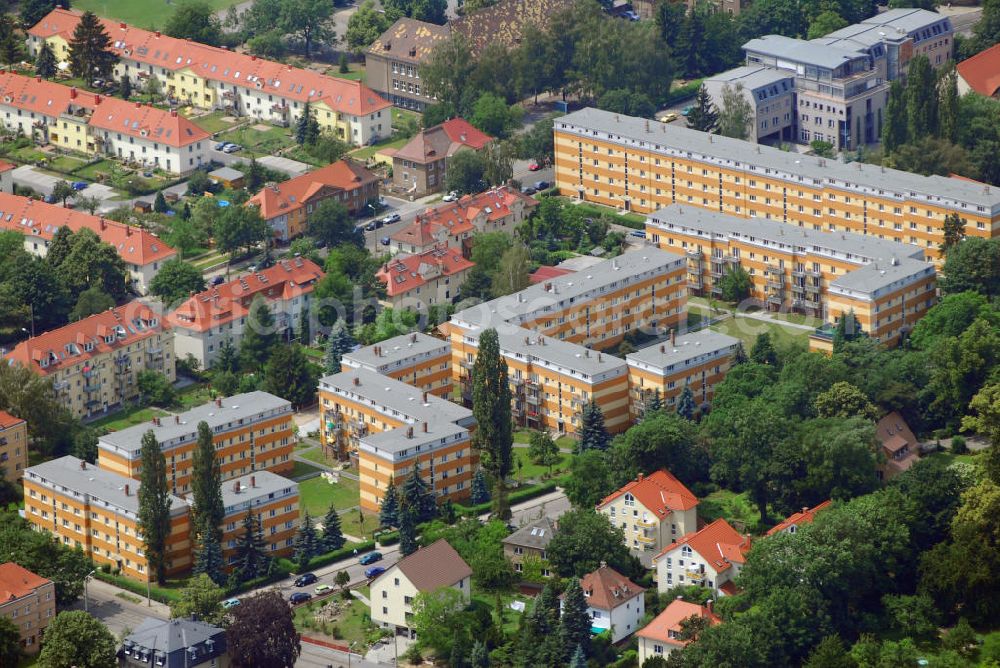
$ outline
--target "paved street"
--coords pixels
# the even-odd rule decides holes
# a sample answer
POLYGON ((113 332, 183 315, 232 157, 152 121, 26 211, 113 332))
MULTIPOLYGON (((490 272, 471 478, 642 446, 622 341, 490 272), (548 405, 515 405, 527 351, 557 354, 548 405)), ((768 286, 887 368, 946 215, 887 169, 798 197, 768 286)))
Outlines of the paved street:
MULTIPOLYGON (((87 585, 90 614, 104 623, 117 638, 125 630, 134 630, 146 617, 169 618, 169 607, 153 600, 148 606, 145 598, 122 590, 114 586, 92 578, 87 585), (133 600, 142 598, 138 604, 133 600)), ((83 597, 69 609, 84 611, 87 607, 83 597)))

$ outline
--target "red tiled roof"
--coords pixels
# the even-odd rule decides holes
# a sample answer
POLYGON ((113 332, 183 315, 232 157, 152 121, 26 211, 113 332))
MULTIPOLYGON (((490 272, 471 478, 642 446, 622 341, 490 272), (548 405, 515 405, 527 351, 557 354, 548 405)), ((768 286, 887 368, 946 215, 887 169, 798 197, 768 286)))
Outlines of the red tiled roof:
POLYGON ((0 429, 7 429, 25 422, 25 420, 14 416, 4 411, 0 411, 0 429))
POLYGON ((248 315, 254 298, 259 294, 272 299, 287 299, 312 292, 317 282, 325 275, 318 265, 305 258, 295 258, 291 260, 281 260, 274 265, 257 273, 238 278, 227 283, 212 287, 191 297, 169 314, 168 318, 173 326, 201 332, 248 315))
POLYGON ((624 604, 637 596, 642 596, 645 589, 610 567, 605 565, 586 575, 581 579, 580 584, 587 599, 587 603, 589 607, 605 610, 612 610, 624 604))
POLYGON ((799 526, 813 522, 815 516, 818 512, 827 508, 833 503, 830 499, 819 504, 811 509, 805 508, 800 512, 795 513, 791 515, 782 522, 778 524, 768 531, 765 535, 770 536, 786 530, 792 526, 799 526))
POLYGON ((42 577, 28 570, 13 562, 8 562, 0 565, 0 604, 31 594, 38 588, 51 583, 49 579, 42 577))
POLYGON ((61 226, 68 226, 74 233, 85 228, 94 232, 103 242, 113 246, 126 263, 141 266, 175 257, 176 251, 151 233, 140 228, 91 215, 84 212, 12 194, 0 193, 0 230, 15 231, 40 237, 50 241, 61 226))
POLYGON ((597 507, 599 509, 621 496, 628 493, 632 494, 648 511, 655 514, 660 521, 673 511, 688 510, 697 506, 699 502, 696 496, 689 490, 675 477, 664 468, 647 476, 640 475, 636 480, 630 482, 601 501, 597 507))
POLYGON ((987 97, 993 97, 1000 88, 1000 43, 987 49, 959 63, 956 67, 958 75, 976 92, 987 97))
POLYGON ((266 220, 288 213, 299 208, 326 189, 336 192, 351 192, 377 181, 378 177, 359 163, 349 159, 338 161, 324 167, 270 187, 265 187, 249 199, 247 203, 259 206, 262 217, 266 220))
POLYGON ((707 618, 710 626, 720 624, 722 620, 707 607, 677 599, 673 601, 647 625, 637 632, 637 637, 645 638, 670 644, 679 647, 685 646, 689 641, 682 641, 670 635, 672 631, 675 635, 681 631, 681 621, 694 616, 707 618))
POLYGON ((0 173, 15 169, 16 165, 7 161, 0 159, 0 173))
POLYGON ((742 536, 721 517, 695 533, 688 534, 666 547, 653 558, 654 562, 664 555, 680 548, 684 545, 689 545, 693 551, 699 554, 717 573, 725 571, 734 563, 745 564, 745 558, 749 551, 751 545, 749 536, 742 536))
POLYGON ((392 259, 377 272, 376 277, 385 283, 388 296, 393 297, 403 294, 424 285, 428 278, 439 276, 450 276, 471 269, 475 264, 462 256, 460 251, 441 245, 422 253, 402 257, 398 256, 392 259))
POLYGON ((421 131, 394 154, 393 159, 401 159, 424 163, 431 162, 453 155, 462 148, 481 149, 494 139, 483 133, 461 118, 453 118, 443 123, 421 131))
POLYGON ((71 107, 90 112, 89 126, 99 128, 177 147, 182 147, 210 137, 208 133, 186 118, 175 112, 82 91, 37 77, 27 77, 12 72, 0 71, 0 97, 5 103, 20 109, 53 117, 69 112, 71 107))
POLYGON ((567 274, 575 273, 573 270, 551 266, 540 266, 536 271, 528 276, 532 284, 542 283, 567 274))
POLYGON ((719 590, 723 593, 729 596, 734 596, 739 593, 740 590, 732 580, 726 582, 719 586, 719 590))
MULTIPOLYGON (((111 39, 113 49, 119 56, 172 71, 189 70, 199 77, 246 88, 256 88, 267 94, 300 102, 324 102, 336 111, 353 115, 363 115, 390 107, 391 103, 360 82, 327 76, 312 71, 258 58, 254 56, 164 35, 105 19, 100 19, 111 39)), ((28 31, 30 35, 45 39, 56 36, 69 40, 82 13, 73 10, 55 9, 28 31)))
POLYGON ((392 235, 392 240, 422 246, 442 241, 449 235, 456 236, 474 231, 473 220, 486 211, 486 220, 497 221, 512 214, 511 206, 518 200, 524 201, 528 210, 538 205, 537 201, 506 186, 502 186, 474 195, 467 195, 455 202, 445 203, 427 209, 418 215, 411 224, 392 235))
POLYGON ((43 376, 86 361, 97 355, 123 348, 144 340, 169 328, 169 324, 163 321, 147 306, 136 300, 126 304, 44 333, 21 342, 6 356, 7 360, 18 362, 43 376), (42 366, 44 360, 47 366, 42 366))

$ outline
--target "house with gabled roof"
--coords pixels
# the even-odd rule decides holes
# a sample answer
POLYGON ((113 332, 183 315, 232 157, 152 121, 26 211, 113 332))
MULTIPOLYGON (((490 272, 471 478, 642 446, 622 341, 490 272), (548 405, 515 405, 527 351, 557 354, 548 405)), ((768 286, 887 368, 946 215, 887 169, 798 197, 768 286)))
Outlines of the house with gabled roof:
MULTIPOLYGON (((591 632, 597 634, 610 630, 612 643, 617 643, 638 630, 645 612, 644 601, 645 589, 602 562, 599 568, 581 578, 580 582, 588 607, 588 614, 591 619, 591 632)), ((565 594, 560 598, 564 601, 565 594)))
POLYGON ((750 536, 741 535, 726 520, 719 518, 696 532, 683 537, 659 552, 653 559, 659 592, 664 593, 679 585, 700 585, 714 590, 720 595, 729 595, 735 591, 732 583, 744 565, 751 546, 750 536))
POLYGON ((417 198, 441 191, 445 186, 448 160, 461 150, 481 150, 494 139, 461 118, 454 118, 421 131, 393 155, 393 190, 417 198))
POLYGON ((227 650, 226 630, 195 619, 181 618, 166 620, 148 617, 124 638, 119 653, 120 665, 126 668, 153 666, 168 668, 228 668, 230 662, 227 650))
POLYGON ((412 636, 414 632, 413 625, 413 604, 418 594, 428 594, 444 588, 457 589, 466 605, 471 601, 471 582, 472 570, 453 547, 443 538, 434 543, 421 548, 397 562, 373 581, 370 587, 372 622, 382 627, 412 636))
POLYGON ((801 526, 807 524, 812 523, 818 513, 832 506, 832 500, 827 500, 812 508, 804 507, 802 510, 791 515, 783 521, 771 528, 765 535, 770 536, 780 533, 796 533, 801 526))
POLYGON ((884 461, 880 463, 876 474, 881 479, 888 480, 911 468, 919 459, 920 443, 899 412, 894 411, 881 418, 876 425, 876 436, 880 443, 884 461))
POLYGON ((458 295, 460 288, 475 265, 458 251, 442 244, 434 246, 430 250, 414 255, 397 255, 376 272, 376 278, 384 284, 386 297, 381 302, 384 306, 396 309, 415 308, 452 303, 458 295))
POLYGON ((646 476, 642 474, 605 498, 596 507, 597 511, 605 515, 614 526, 621 528, 625 535, 625 541, 630 550, 641 554, 660 551, 683 536, 697 530, 697 511, 698 499, 689 489, 667 470, 662 469, 646 476))
MULTIPOLYGON (((536 520, 529 522, 502 540, 504 554, 513 565, 516 573, 523 573, 525 560, 534 559, 543 562, 547 561, 547 546, 558 531, 557 523, 546 515, 536 520)), ((547 563, 542 563, 542 574, 545 578, 550 575, 547 567, 547 563)))
POLYGON ((686 646, 690 641, 681 639, 682 622, 692 617, 700 617, 707 620, 709 627, 721 623, 721 619, 712 611, 712 602, 703 605, 687 602, 678 597, 648 624, 637 633, 638 647, 638 662, 640 666, 651 657, 667 658, 673 650, 686 646))

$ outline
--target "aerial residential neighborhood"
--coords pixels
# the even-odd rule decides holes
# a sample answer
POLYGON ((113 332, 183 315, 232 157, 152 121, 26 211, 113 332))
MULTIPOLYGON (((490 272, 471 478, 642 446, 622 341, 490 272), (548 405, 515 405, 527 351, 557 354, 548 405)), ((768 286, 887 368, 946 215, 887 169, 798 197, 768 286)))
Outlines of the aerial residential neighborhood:
POLYGON ((764 0, 338 0, 17 1, 0 15, 0 646, 0 668, 438 666, 453 668, 991 668, 1000 664, 1000 3, 764 0))

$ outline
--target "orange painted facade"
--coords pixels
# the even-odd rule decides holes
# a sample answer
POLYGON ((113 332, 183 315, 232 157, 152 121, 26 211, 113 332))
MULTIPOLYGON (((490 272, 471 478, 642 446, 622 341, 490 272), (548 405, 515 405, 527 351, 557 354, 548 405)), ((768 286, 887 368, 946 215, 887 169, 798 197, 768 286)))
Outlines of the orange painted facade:
POLYGON ((271 557, 283 557, 292 555, 294 537, 298 528, 300 509, 298 484, 282 477, 265 471, 261 471, 223 484, 223 502, 225 513, 221 524, 223 559, 227 569, 232 567, 237 557, 237 547, 244 532, 244 525, 248 509, 255 517, 260 526, 265 548, 271 557))
POLYGON ((422 333, 416 332, 395 337, 343 355, 341 362, 343 371, 359 368, 366 369, 406 383, 422 391, 427 391, 437 396, 447 398, 452 393, 451 353, 449 341, 438 339, 422 333))

